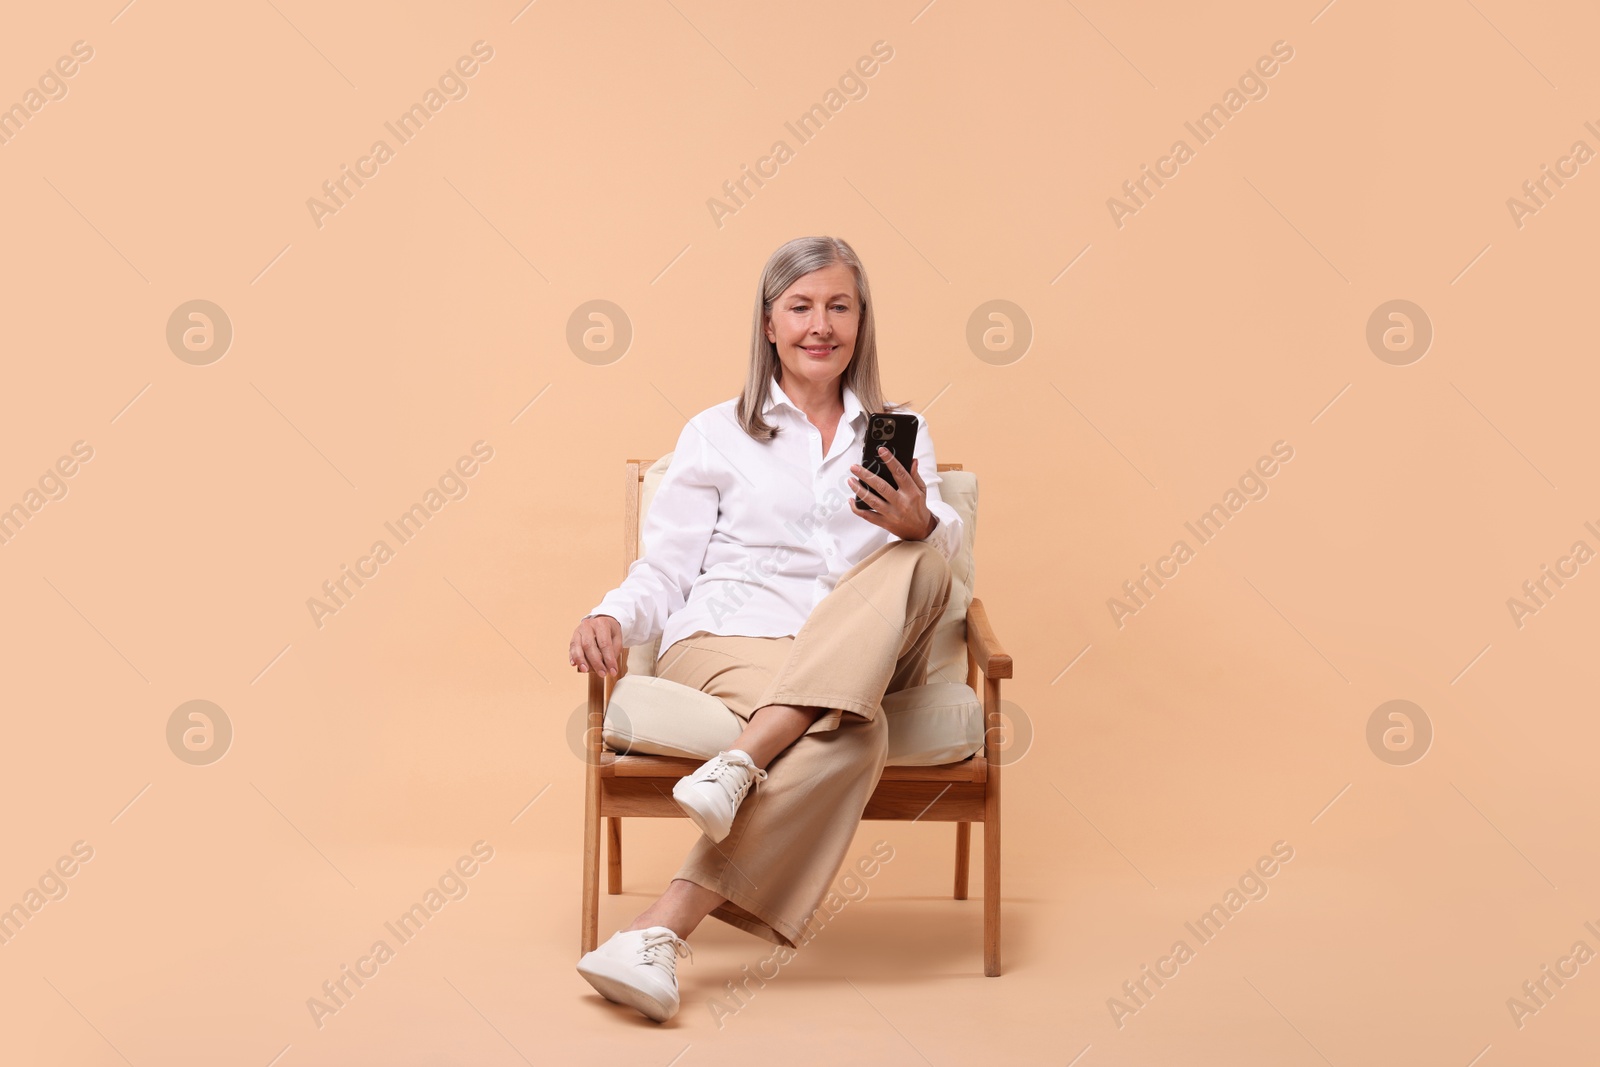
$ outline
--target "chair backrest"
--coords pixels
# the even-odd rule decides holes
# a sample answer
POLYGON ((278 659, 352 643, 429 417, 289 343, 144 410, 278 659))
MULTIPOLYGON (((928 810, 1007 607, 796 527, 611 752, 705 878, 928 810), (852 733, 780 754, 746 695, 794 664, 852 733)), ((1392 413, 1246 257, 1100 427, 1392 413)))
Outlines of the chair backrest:
MULTIPOLYGON (((938 463, 942 481, 939 487, 942 499, 951 505, 964 522, 963 545, 951 563, 953 581, 950 601, 935 631, 926 681, 967 683, 966 616, 975 585, 974 554, 978 489, 976 473, 964 471, 959 463, 938 463)), ((674 453, 669 452, 654 460, 628 460, 625 469, 624 492, 623 576, 643 551, 642 529, 652 499, 674 453)), ((629 650, 628 674, 652 675, 659 652, 659 637, 629 650)))

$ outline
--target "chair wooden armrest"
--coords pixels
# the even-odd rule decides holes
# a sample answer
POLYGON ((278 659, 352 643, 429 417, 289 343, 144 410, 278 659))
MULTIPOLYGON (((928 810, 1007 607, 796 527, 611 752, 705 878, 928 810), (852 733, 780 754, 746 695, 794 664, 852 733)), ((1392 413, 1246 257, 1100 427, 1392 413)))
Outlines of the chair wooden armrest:
POLYGON ((589 729, 597 729, 603 726, 604 713, 608 700, 608 695, 605 691, 606 678, 596 672, 587 672, 587 692, 589 720, 587 724, 589 729))
POLYGON ((1004 679, 1013 677, 1011 656, 1003 650, 996 637, 981 600, 975 597, 970 602, 967 612, 967 641, 969 650, 981 673, 988 679, 1004 679))
POLYGON ((623 647, 618 652, 618 674, 614 679, 595 672, 585 672, 587 679, 587 712, 585 746, 591 754, 588 762, 592 765, 598 765, 600 752, 603 748, 602 732, 604 723, 604 712, 609 703, 612 687, 627 674, 629 648, 623 647))

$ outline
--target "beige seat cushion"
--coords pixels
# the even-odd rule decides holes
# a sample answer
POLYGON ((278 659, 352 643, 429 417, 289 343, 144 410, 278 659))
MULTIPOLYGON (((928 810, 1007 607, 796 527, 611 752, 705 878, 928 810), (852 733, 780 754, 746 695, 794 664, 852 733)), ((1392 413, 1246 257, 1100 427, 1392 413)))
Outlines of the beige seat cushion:
MULTIPOLYGON (((630 673, 616 681, 604 721, 603 740, 608 748, 618 753, 665 755, 707 760, 732 744, 743 728, 742 720, 714 696, 670 680, 630 673)), ((965 683, 933 683, 885 695, 881 705, 889 724, 888 766, 931 766, 957 762, 982 751, 982 703, 965 683)))
MULTIPOLYGON (((975 582, 974 553, 978 491, 976 473, 960 470, 941 471, 940 495, 963 520, 963 544, 952 562, 951 598, 934 632, 927 679, 929 684, 886 696, 882 703, 890 724, 888 765, 920 766, 959 761, 982 749, 982 709, 980 696, 967 684, 966 616, 975 582)), ((741 721, 718 699, 687 686, 653 677, 660 638, 629 649, 627 674, 616 683, 605 720, 604 741, 615 751, 711 758, 741 732, 741 721)), ((640 501, 640 552, 646 551, 642 531, 651 501, 673 455, 670 451, 657 459, 644 473, 640 501)))

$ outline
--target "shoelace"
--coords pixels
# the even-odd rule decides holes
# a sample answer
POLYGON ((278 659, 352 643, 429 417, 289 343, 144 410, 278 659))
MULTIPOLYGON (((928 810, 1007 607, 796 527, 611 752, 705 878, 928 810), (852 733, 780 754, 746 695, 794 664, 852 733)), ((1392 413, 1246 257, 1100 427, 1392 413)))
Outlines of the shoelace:
POLYGON ((729 794, 730 800, 740 800, 756 781, 764 781, 768 776, 768 771, 755 767, 754 763, 747 763, 729 758, 729 752, 725 750, 718 753, 719 761, 714 763, 707 773, 708 780, 721 782, 729 794), (738 766, 747 772, 745 779, 737 785, 733 785, 734 777, 733 768, 738 766))
POLYGON ((644 936, 641 947, 641 956, 646 963, 662 966, 675 974, 675 956, 692 957, 692 950, 687 941, 668 931, 658 931, 644 936))

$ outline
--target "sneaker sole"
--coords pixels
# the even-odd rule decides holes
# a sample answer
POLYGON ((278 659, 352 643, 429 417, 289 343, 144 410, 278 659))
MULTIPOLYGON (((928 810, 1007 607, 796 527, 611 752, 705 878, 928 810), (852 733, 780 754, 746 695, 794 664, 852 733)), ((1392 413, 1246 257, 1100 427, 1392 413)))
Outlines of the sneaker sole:
POLYGON ((664 1002, 628 981, 625 975, 614 970, 612 961, 603 958, 590 962, 580 961, 577 967, 580 974, 607 1000, 634 1008, 654 1021, 663 1022, 671 1018, 676 1012, 678 1006, 664 1002))
POLYGON ((714 832, 714 828, 707 821, 708 817, 704 814, 689 801, 686 796, 692 797, 693 793, 679 793, 681 783, 673 785, 673 798, 680 808, 701 831, 709 839, 718 844, 726 837, 731 825, 727 828, 716 828, 720 833, 714 832))

